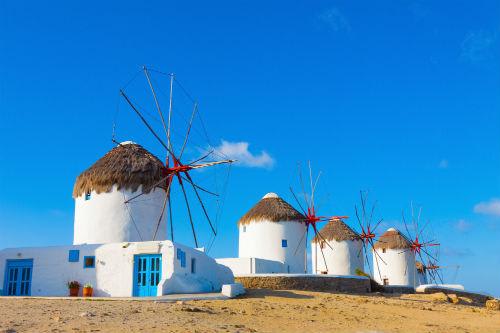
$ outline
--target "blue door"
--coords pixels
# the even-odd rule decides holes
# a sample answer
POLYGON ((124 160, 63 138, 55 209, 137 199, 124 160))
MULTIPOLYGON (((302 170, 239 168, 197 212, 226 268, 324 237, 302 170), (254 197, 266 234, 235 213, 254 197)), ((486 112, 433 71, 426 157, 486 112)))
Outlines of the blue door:
POLYGON ((157 296, 157 287, 161 279, 161 254, 142 254, 134 256, 134 281, 133 296, 157 296))
POLYGON ((19 260, 7 260, 5 273, 4 284, 4 295, 9 296, 27 296, 31 295, 31 284, 33 263, 33 259, 21 259, 19 260))

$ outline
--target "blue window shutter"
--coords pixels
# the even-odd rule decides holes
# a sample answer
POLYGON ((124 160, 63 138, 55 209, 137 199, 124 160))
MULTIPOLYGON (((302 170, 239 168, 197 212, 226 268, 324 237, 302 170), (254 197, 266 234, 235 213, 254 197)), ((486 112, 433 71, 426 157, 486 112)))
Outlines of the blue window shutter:
POLYGON ((84 256, 84 261, 83 259, 84 264, 84 268, 95 268, 95 256, 84 256))
POLYGON ((68 259, 69 262, 78 262, 79 260, 79 250, 69 250, 69 254, 68 259))
POLYGON ((287 241, 288 240, 284 239, 282 241, 282 247, 285 248, 287 247, 287 241))
POLYGON ((191 273, 194 274, 196 273, 196 260, 195 258, 191 258, 191 273))
POLYGON ((186 253, 183 251, 182 250, 181 257, 181 267, 186 267, 186 253))
POLYGON ((177 251, 177 259, 180 260, 182 255, 182 250, 178 248, 177 251))

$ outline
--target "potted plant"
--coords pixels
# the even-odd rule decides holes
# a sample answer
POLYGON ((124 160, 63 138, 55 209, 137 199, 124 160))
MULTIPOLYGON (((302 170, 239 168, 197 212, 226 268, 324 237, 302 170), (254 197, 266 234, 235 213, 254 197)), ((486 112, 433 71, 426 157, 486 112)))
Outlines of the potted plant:
POLYGON ((83 288, 83 297, 92 297, 93 291, 93 287, 90 283, 86 283, 83 288))
POLYGON ((71 281, 67 283, 68 289, 69 287, 70 296, 73 297, 77 297, 79 293, 80 286, 81 286, 79 282, 77 281, 71 281))

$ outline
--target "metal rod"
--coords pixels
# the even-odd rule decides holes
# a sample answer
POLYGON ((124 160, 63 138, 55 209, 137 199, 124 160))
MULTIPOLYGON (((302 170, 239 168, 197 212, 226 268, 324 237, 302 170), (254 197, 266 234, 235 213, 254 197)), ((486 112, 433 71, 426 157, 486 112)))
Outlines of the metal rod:
POLYGON ((165 133, 167 135, 167 139, 168 141, 167 128, 159 102, 157 98, 157 96, 150 78, 149 72, 145 65, 144 67, 143 65, 143 70, 145 74, 147 80, 153 95, 154 100, 159 114, 161 119, 162 123, 165 133))

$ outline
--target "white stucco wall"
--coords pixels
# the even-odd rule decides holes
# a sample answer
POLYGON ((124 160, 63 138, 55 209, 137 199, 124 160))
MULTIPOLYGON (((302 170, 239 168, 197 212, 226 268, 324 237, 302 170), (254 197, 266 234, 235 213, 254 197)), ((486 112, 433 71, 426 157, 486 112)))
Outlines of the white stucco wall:
POLYGON ((364 271, 364 257, 362 241, 358 240, 351 241, 347 240, 338 242, 334 240, 328 241, 329 247, 326 243, 323 248, 324 260, 320 248, 320 243, 311 242, 311 248, 312 270, 313 274, 324 274, 323 272, 334 275, 355 275, 357 268, 364 271))
POLYGON ((287 221, 283 222, 259 221, 239 226, 239 258, 258 258, 281 262, 283 262, 288 273, 304 273, 306 269, 306 255, 305 250, 307 241, 305 235, 306 227, 304 223, 287 221), (287 247, 282 247, 282 240, 287 240, 287 247))
MULTIPOLYGON (((97 194, 93 191, 89 200, 85 200, 85 194, 75 199, 74 236, 73 244, 98 244, 122 242, 152 241, 156 226, 160 216, 165 195, 164 190, 158 188, 126 204, 125 201, 142 192, 141 186, 135 193, 124 189, 118 191, 115 185, 110 192, 97 194)), ((165 224, 166 218, 164 217, 159 227, 155 240, 166 240, 166 228, 165 224)))
POLYGON ((377 252, 380 257, 375 258, 376 254, 373 252, 373 277, 379 284, 383 284, 383 279, 388 278, 389 285, 406 286, 415 287, 416 277, 415 256, 413 252, 408 249, 386 249, 386 253, 383 253, 382 249, 378 249, 377 252), (381 258, 385 261, 383 262, 379 259, 381 258))
POLYGON ((90 283, 94 286, 94 296, 128 297, 133 295, 133 279, 134 255, 162 253, 162 279, 158 287, 158 295, 173 293, 198 293, 216 291, 220 291, 222 284, 233 283, 235 279, 229 269, 218 264, 203 252, 180 244, 167 241, 157 241, 153 242, 121 243, 103 244, 23 248, 7 249, 0 251, 0 288, 3 288, 6 263, 6 259, 33 259, 33 264, 31 296, 68 296, 67 281, 78 280, 81 284, 90 283), (83 256, 95 256, 95 268, 83 268, 83 256), (186 264, 183 268, 175 255, 177 248, 181 248, 186 254, 186 264), (78 262, 68 262, 68 254, 71 249, 80 250, 80 258, 78 262), (196 258, 196 273, 191 273, 191 258, 196 258))
POLYGON ((286 273, 287 269, 283 263, 278 261, 269 260, 258 258, 217 258, 216 262, 229 268, 235 276, 254 274, 277 273, 286 273))

